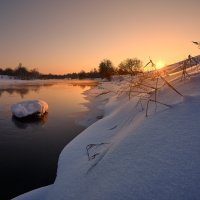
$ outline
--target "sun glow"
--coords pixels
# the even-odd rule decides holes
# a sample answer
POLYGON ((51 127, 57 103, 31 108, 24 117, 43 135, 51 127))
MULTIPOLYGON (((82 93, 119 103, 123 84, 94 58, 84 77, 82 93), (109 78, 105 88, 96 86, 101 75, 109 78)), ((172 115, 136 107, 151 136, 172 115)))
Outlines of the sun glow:
POLYGON ((165 62, 161 60, 159 60, 156 64, 156 68, 159 69, 163 68, 165 66, 165 62))

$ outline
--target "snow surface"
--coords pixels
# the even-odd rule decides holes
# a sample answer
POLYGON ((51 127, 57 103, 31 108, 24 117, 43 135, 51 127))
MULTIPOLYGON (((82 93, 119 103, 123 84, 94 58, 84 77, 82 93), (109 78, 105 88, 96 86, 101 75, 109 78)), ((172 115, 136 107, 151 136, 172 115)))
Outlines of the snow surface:
MULTIPOLYGON (((158 104, 155 113, 155 103, 150 101, 147 118, 144 110, 138 104, 138 97, 131 96, 130 100, 128 93, 124 92, 127 87, 127 81, 117 81, 109 83, 106 82, 102 83, 95 88, 87 92, 91 97, 96 95, 96 102, 101 101, 100 107, 104 110, 103 118, 99 120, 90 126, 64 148, 59 158, 56 181, 52 185, 38 189, 17 197, 13 200, 84 200, 88 199, 97 200, 109 200, 113 199, 118 200, 162 200, 197 200, 200 196, 200 107, 200 74, 195 72, 191 74, 190 78, 181 81, 181 73, 170 74, 167 79, 183 96, 179 95, 165 84, 158 92, 158 101, 171 105, 168 107, 158 104)), ((147 105, 145 101, 140 103, 145 107, 147 105)))
POLYGON ((48 110, 48 105, 45 101, 41 100, 30 100, 26 101, 23 101, 15 104, 11 106, 11 110, 13 115, 19 118, 21 118, 29 116, 36 114, 41 116, 45 114, 48 110))

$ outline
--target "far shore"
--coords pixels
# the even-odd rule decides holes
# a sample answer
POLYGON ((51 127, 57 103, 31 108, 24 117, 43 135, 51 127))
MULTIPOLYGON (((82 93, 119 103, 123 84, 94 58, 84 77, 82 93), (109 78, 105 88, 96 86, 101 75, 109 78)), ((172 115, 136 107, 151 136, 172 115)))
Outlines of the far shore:
POLYGON ((35 85, 48 85, 55 84, 59 82, 60 83, 65 83, 67 82, 68 84, 84 86, 96 86, 98 84, 99 80, 99 79, 92 80, 88 79, 81 80, 75 79, 54 79, 44 80, 40 79, 32 80, 26 80, 8 79, 0 79, 0 88, 4 88, 8 86, 19 86, 24 85, 28 86, 35 85))

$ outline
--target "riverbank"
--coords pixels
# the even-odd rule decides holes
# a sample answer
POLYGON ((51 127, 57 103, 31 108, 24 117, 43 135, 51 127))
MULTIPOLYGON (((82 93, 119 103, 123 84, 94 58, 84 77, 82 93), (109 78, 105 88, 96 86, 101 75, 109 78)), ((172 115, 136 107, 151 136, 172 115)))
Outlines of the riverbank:
MULTIPOLYGON (((14 200, 43 200, 90 199, 118 200, 127 199, 153 199, 158 200, 179 199, 183 200, 190 199, 198 199, 200 194, 200 171, 199 167, 200 163, 199 157, 200 151, 200 137, 199 133, 200 129, 200 92, 199 88, 200 82, 200 77, 199 72, 193 74, 181 81, 182 72, 166 77, 167 82, 161 82, 162 87, 157 91, 156 101, 150 101, 143 95, 131 95, 135 92, 135 88, 130 90, 130 81, 125 80, 110 82, 104 82, 87 92, 89 98, 90 95, 95 98, 103 111, 103 118, 99 120, 90 126, 64 148, 59 158, 56 181, 52 185, 38 189, 18 197, 14 200)), ((147 93, 151 94, 151 90, 147 93)))

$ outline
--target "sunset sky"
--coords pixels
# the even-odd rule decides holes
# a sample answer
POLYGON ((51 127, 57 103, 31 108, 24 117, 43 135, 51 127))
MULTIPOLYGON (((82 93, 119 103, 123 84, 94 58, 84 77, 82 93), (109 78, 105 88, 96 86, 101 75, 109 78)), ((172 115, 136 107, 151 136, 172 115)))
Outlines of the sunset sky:
POLYGON ((154 62, 162 62, 169 64, 185 58, 190 54, 194 56, 200 54, 200 50, 191 41, 200 41, 200 0, 0 0, 0 68, 10 67, 14 68, 20 62, 28 68, 36 68, 43 73, 51 73, 62 74, 72 72, 78 72, 82 69, 88 71, 94 67, 98 68, 100 61, 105 58, 110 59, 116 67, 122 61, 127 58, 136 57, 140 59, 145 63, 151 58, 154 62))

